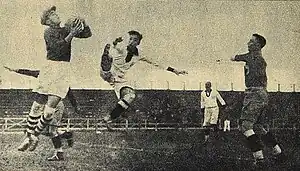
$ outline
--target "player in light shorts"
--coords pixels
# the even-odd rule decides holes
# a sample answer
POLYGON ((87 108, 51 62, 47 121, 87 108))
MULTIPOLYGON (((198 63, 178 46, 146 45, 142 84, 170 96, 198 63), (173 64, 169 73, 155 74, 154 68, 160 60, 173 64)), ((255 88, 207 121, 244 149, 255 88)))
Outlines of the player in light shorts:
MULTIPOLYGON (((58 132, 58 128, 60 125, 61 119, 62 119, 65 108, 63 101, 60 101, 57 106, 51 122, 47 125, 46 126, 42 133, 43 134, 50 137, 52 141, 53 145, 55 149, 55 154, 51 157, 47 159, 50 161, 55 161, 64 160, 64 158, 62 146, 62 139, 66 139, 67 142, 69 147, 73 147, 73 133, 68 131, 58 132)), ((39 70, 21 69, 16 69, 5 66, 3 67, 12 72, 15 72, 19 74, 30 76, 37 78, 38 77, 40 72, 39 70)), ((70 88, 67 95, 67 96, 72 106, 75 110, 75 113, 79 113, 79 108, 78 108, 76 99, 71 90, 70 88)))
POLYGON ((119 100, 116 106, 109 115, 104 117, 104 121, 107 123, 111 123, 111 122, 119 117, 130 105, 136 97, 134 89, 132 85, 128 82, 126 78, 126 74, 131 67, 138 62, 145 62, 147 63, 174 73, 177 75, 183 74, 187 74, 187 72, 183 70, 178 70, 174 68, 161 65, 145 57, 142 57, 139 50, 139 46, 141 41, 143 37, 138 31, 133 30, 130 31, 123 37, 116 38, 114 42, 105 46, 104 51, 101 57, 101 65, 100 69, 101 77, 106 81, 113 87, 117 97, 119 100))
POLYGON ((69 83, 70 66, 71 54, 71 43, 74 37, 79 38, 86 38, 91 37, 92 34, 90 29, 83 19, 76 18, 71 22, 67 22, 64 27, 60 27, 61 20, 56 12, 56 7, 52 6, 51 8, 47 9, 42 13, 41 20, 42 25, 48 26, 44 33, 44 37, 46 45, 47 57, 43 67, 41 69, 38 77, 39 83, 37 87, 32 90, 37 93, 34 101, 27 119, 27 135, 18 148, 19 151, 23 151, 27 150, 34 151, 38 144, 38 137, 46 126, 51 122, 56 109, 57 104, 67 95, 70 86, 69 83))
POLYGON ((215 131, 217 131, 217 124, 219 117, 219 108, 217 102, 218 99, 223 107, 224 106, 227 105, 221 96, 218 91, 211 88, 211 82, 206 82, 205 87, 206 88, 205 90, 201 92, 201 105, 202 113, 204 113, 204 118, 203 127, 206 128, 205 131, 205 138, 204 142, 208 142, 207 141, 209 137, 210 131, 212 129, 215 131))

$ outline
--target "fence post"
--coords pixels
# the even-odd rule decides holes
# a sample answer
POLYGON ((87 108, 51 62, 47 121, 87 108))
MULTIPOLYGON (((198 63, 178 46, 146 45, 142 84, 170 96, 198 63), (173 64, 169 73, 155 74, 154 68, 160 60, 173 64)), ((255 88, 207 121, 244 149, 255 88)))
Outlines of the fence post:
POLYGON ((183 89, 185 92, 186 88, 186 84, 184 80, 183 85, 183 89))
POLYGON ((201 86, 202 82, 199 82, 199 89, 200 91, 202 87, 201 86))
POLYGON ((280 92, 280 84, 278 84, 278 92, 280 92))
POLYGON ((233 91, 233 83, 231 83, 231 91, 233 91))
POLYGON ((167 82, 167 90, 171 89, 170 88, 169 81, 165 81, 167 82))
POLYGON ((296 90, 296 86, 297 85, 293 84, 293 92, 297 91, 296 90))
POLYGON ((7 130, 8 126, 8 121, 6 117, 5 120, 5 124, 4 129, 7 130))
POLYGON ((89 123, 89 117, 87 120, 87 129, 89 129, 89 125, 90 121, 89 123))
POLYGON ((126 125, 125 128, 126 126, 126 131, 128 131, 128 120, 126 118, 125 123, 126 121, 126 125))
POLYGON ((67 131, 71 130, 70 129, 70 119, 68 117, 67 122, 67 131))

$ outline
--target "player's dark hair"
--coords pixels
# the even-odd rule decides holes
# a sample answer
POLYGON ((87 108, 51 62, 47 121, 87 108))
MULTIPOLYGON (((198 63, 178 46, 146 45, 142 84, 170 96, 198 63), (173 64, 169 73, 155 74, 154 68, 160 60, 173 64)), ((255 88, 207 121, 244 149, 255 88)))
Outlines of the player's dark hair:
POLYGON ((262 36, 258 34, 253 34, 254 38, 255 36, 256 38, 257 39, 259 43, 261 48, 263 48, 266 44, 266 39, 262 36))
POLYGON ((132 30, 127 33, 130 35, 134 35, 138 36, 139 40, 141 41, 143 37, 142 34, 141 35, 138 31, 132 30))

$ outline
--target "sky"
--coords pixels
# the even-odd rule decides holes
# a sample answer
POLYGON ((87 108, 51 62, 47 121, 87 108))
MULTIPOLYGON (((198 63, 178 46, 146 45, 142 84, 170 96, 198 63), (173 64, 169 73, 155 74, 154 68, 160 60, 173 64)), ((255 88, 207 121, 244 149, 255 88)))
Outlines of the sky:
MULTIPOLYGON (((52 5, 57 5, 57 11, 63 22, 74 15, 83 17, 90 26, 94 35, 90 38, 73 40, 72 47, 72 65, 74 70, 72 76, 72 88, 95 88, 106 89, 111 87, 99 78, 99 61, 104 45, 118 36, 124 35, 129 30, 139 30, 144 36, 141 44, 142 54, 158 62, 177 68, 187 70, 190 74, 186 76, 177 76, 164 70, 160 70, 143 63, 137 64, 128 74, 130 80, 138 89, 166 89, 169 85, 169 89, 187 89, 196 90, 202 88, 205 82, 210 80, 218 90, 231 90, 232 84, 234 90, 244 90, 243 63, 234 63, 229 60, 231 56, 247 52, 247 43, 253 33, 259 33, 266 37, 267 44, 263 51, 263 55, 267 62, 268 87, 268 91, 277 91, 279 83, 282 91, 292 91, 294 83, 296 91, 300 91, 300 76, 298 55, 300 51, 299 44, 300 34, 294 31, 300 29, 300 2, 294 1, 206 1, 188 0, 184 1, 176 0, 171 1, 143 0, 118 0, 114 1, 94 0, 52 0, 48 1, 34 0, 23 1, 19 0, 0 0, 0 10, 1 16, 0 21, 1 25, 0 32, 2 40, 0 44, 0 64, 18 68, 39 69, 46 57, 45 45, 43 35, 45 27, 40 24, 40 16, 43 10, 52 5)), ((0 66, 1 88, 29 88, 37 84, 35 79, 7 72, 0 66)))

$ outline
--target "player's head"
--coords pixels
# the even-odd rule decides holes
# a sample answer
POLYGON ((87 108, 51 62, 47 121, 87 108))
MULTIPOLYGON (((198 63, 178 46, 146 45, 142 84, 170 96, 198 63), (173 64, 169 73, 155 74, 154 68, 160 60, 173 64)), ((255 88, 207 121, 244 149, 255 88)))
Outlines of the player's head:
POLYGON ((138 31, 132 30, 128 32, 129 36, 129 40, 128 44, 129 46, 133 46, 135 47, 139 45, 143 37, 142 34, 141 35, 138 31))
POLYGON ((61 22, 61 21, 57 13, 56 12, 56 6, 52 6, 51 8, 45 10, 45 12, 44 10, 42 15, 41 18, 41 23, 42 25, 55 26, 59 25, 61 22))
POLYGON ((210 90, 211 88, 211 83, 212 82, 208 81, 205 83, 205 88, 206 90, 210 90))
POLYGON ((266 39, 262 36, 258 34, 253 34, 251 39, 249 40, 248 45, 248 50, 251 51, 259 50, 263 48, 266 44, 266 39))

